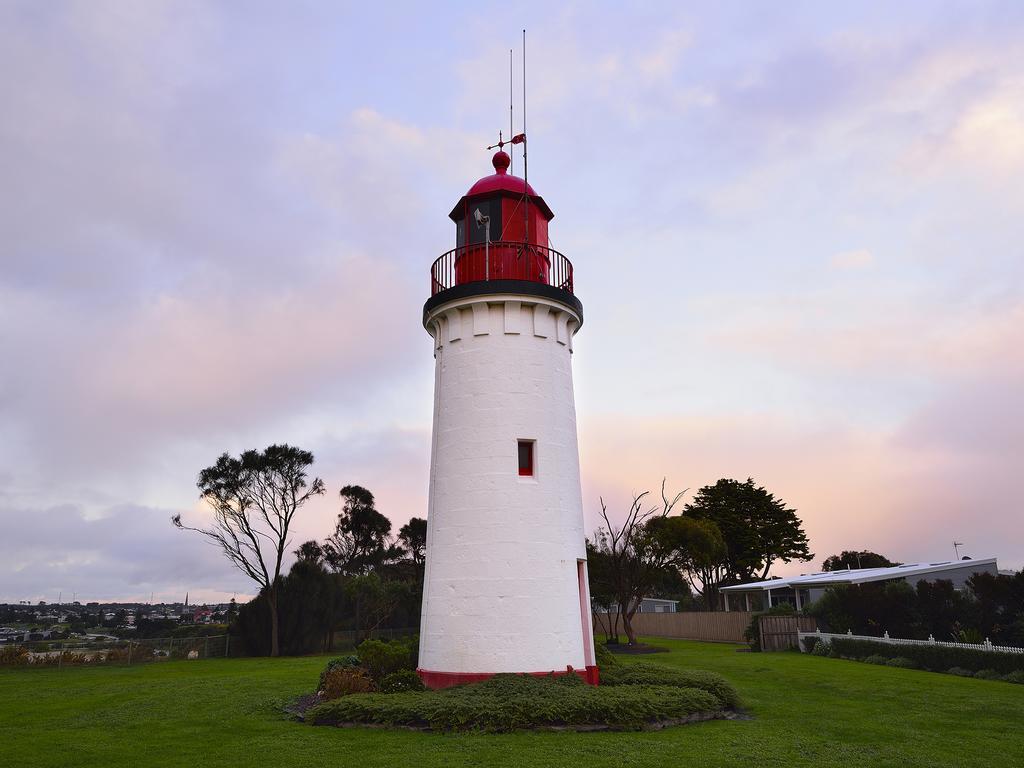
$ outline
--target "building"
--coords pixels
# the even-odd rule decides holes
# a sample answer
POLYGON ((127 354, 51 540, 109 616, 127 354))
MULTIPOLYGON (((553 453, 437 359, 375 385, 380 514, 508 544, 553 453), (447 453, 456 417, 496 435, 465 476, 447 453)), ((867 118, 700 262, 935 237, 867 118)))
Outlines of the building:
POLYGON ((915 586, 920 581, 949 580, 957 589, 962 589, 973 574, 981 572, 998 574, 995 558, 903 564, 891 567, 855 569, 817 573, 730 586, 720 588, 726 610, 763 610, 782 603, 789 603, 799 610, 818 599, 829 586, 891 581, 903 581, 915 586))
MULTIPOLYGON (((643 598, 640 603, 637 609, 637 613, 676 613, 678 610, 678 601, 660 598, 643 598)), ((601 606, 594 606, 594 612, 601 613, 614 613, 618 612, 618 605, 614 603, 611 607, 601 606)))
POLYGON ((424 591, 420 634, 419 675, 432 688, 484 679, 496 673, 565 673, 569 667, 593 684, 597 682, 587 571, 571 359, 573 339, 583 321, 582 303, 574 294, 572 264, 548 245, 548 226, 553 214, 545 201, 523 180, 508 173, 510 156, 499 150, 493 157, 494 173, 477 181, 448 214, 455 225, 455 248, 436 259, 431 270, 431 294, 423 309, 423 325, 434 341, 435 384, 424 591))

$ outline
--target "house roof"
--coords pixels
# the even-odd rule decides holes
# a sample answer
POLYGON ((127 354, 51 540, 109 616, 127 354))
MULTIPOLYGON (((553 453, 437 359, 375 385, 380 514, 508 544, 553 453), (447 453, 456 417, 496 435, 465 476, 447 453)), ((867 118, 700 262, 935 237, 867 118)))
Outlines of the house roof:
POLYGON ((722 587, 720 591, 731 592, 763 591, 793 587, 809 588, 814 587, 825 587, 837 584, 857 584, 939 573, 957 569, 996 565, 996 558, 913 563, 890 567, 857 569, 815 573, 786 578, 776 579, 722 587))

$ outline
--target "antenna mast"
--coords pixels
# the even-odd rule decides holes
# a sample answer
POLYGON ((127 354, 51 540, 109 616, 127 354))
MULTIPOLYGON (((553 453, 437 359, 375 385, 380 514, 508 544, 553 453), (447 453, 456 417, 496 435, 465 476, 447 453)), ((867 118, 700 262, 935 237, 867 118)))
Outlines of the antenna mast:
POLYGON ((523 73, 522 80, 523 102, 523 153, 524 175, 524 244, 528 244, 529 240, 529 197, 528 174, 526 127, 526 119, 527 115, 526 108, 526 31, 524 28, 522 32, 523 38, 523 73))
MULTIPOLYGON (((514 129, 513 125, 514 117, 513 107, 514 93, 513 68, 514 66, 513 51, 510 47, 510 58, 509 62, 510 80, 510 127, 509 132, 510 138, 514 136, 514 129)), ((510 155, 510 173, 514 176, 514 155, 510 155)))

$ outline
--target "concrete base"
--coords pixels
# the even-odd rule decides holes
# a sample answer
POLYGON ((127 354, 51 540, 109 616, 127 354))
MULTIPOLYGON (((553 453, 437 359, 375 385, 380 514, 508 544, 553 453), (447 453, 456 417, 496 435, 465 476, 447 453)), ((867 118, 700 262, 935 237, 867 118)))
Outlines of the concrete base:
MULTIPOLYGON (((481 682, 493 677, 496 673, 473 673, 443 672, 418 669, 417 672, 426 687, 436 690, 459 685, 481 682)), ((597 666, 589 666, 582 670, 569 667, 564 671, 549 671, 522 673, 537 676, 576 674, 582 678, 589 685, 599 685, 599 671, 597 666)))

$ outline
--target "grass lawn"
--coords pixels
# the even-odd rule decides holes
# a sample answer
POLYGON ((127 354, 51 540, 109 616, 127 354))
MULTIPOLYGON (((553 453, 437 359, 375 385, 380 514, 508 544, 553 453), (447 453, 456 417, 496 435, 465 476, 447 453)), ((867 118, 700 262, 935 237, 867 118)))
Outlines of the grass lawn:
POLYGON ((1024 686, 786 653, 766 654, 738 653, 735 646, 658 639, 673 652, 644 659, 666 664, 714 670, 738 687, 753 721, 717 721, 652 732, 606 733, 523 733, 499 735, 450 735, 371 729, 315 728, 288 721, 279 712, 281 702, 314 687, 324 657, 172 661, 132 667, 0 670, 0 766, 273 766, 457 766, 461 765, 544 766, 843 766, 1024 766, 1024 686))

